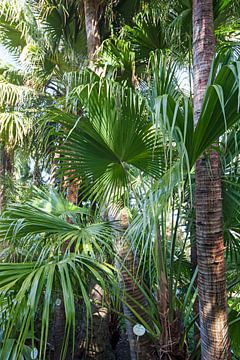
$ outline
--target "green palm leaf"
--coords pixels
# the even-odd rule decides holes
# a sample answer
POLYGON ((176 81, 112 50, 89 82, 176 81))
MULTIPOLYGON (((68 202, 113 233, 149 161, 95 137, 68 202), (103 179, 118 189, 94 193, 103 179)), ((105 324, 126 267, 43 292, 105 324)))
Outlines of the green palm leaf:
POLYGON ((159 138, 152 123, 149 118, 147 105, 142 97, 134 93, 132 89, 107 82, 99 82, 75 89, 77 95, 86 108, 88 118, 78 119, 58 111, 50 115, 51 119, 56 118, 64 127, 69 132, 61 149, 62 171, 70 174, 72 178, 82 177, 82 187, 91 187, 91 195, 106 199, 112 196, 121 197, 128 184, 128 169, 133 167, 155 177, 161 175, 161 157, 162 153, 159 138))
POLYGON ((107 222, 103 222, 91 216, 89 210, 85 208, 81 208, 70 203, 54 190, 48 191, 38 190, 33 198, 24 204, 11 204, 4 213, 0 225, 0 240, 4 243, 7 241, 13 252, 19 252, 27 258, 36 259, 38 256, 40 260, 49 256, 63 252, 63 246, 65 251, 74 246, 76 253, 91 254, 94 256, 95 252, 104 258, 107 254, 112 252, 111 248, 112 236, 112 225, 107 222))
POLYGON ((4 143, 6 143, 13 148, 17 145, 22 145, 24 142, 24 140, 29 133, 32 127, 32 123, 31 119, 27 116, 25 112, 15 111, 7 112, 0 112, 0 137, 4 143))
POLYGON ((194 165, 199 156, 206 150, 221 136, 236 123, 240 119, 239 106, 239 65, 239 61, 229 65, 225 65, 220 69, 216 78, 208 88, 205 97, 198 124, 194 131, 193 126, 192 110, 190 104, 185 100, 182 102, 176 101, 168 95, 164 95, 156 99, 156 120, 161 123, 168 132, 175 140, 177 144, 184 144, 190 168, 194 165))
MULTIPOLYGON (((9 317, 4 329, 4 347, 1 352, 5 353, 6 347, 13 331, 17 319, 21 319, 22 322, 16 346, 16 357, 19 358, 30 330, 31 331, 33 344, 36 343, 34 337, 35 328, 32 320, 36 318, 40 309, 42 308, 41 317, 42 324, 40 344, 36 345, 39 349, 39 359, 45 359, 48 338, 49 322, 49 318, 52 311, 56 282, 60 284, 59 292, 62 296, 64 303, 66 321, 65 336, 63 343, 63 347, 62 358, 64 358, 64 349, 69 341, 70 334, 74 338, 75 328, 75 296, 82 296, 86 307, 90 309, 91 305, 88 295, 88 275, 94 278, 96 282, 100 284, 102 288, 106 288, 105 277, 110 283, 114 283, 114 278, 112 270, 107 264, 99 263, 95 260, 85 256, 79 255, 70 255, 64 259, 55 259, 42 263, 26 263, 14 264, 0 263, 0 308, 5 296, 12 291, 14 294, 14 301, 10 303, 7 312, 9 317)), ((72 345, 74 346, 74 339, 72 345)))
POLYGON ((35 96, 36 96, 36 92, 32 89, 30 87, 13 84, 8 82, 2 77, 0 79, 0 105, 1 107, 6 106, 16 106, 24 102, 25 99, 25 101, 29 100, 35 96))

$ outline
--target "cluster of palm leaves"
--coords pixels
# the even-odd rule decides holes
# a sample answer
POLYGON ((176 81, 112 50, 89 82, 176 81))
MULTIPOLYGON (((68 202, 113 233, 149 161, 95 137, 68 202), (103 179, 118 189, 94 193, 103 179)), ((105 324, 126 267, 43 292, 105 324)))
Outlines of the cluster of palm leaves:
MULTIPOLYGON (((191 360, 200 357, 199 343, 194 342, 194 327, 198 327, 198 316, 193 310, 197 295, 196 281, 198 268, 191 268, 190 249, 195 237, 194 193, 196 160, 220 138, 219 152, 221 157, 227 285, 229 297, 229 324, 234 356, 240 356, 239 343, 237 339, 239 328, 239 212, 240 206, 239 185, 239 109, 240 73, 238 33, 239 29, 238 1, 214 1, 215 25, 219 51, 214 60, 198 125, 194 128, 192 103, 191 22, 191 1, 150 1, 134 1, 131 10, 124 1, 101 2, 99 9, 101 36, 105 39, 98 51, 95 66, 87 67, 86 31, 84 25, 84 2, 46 0, 42 1, 26 1, 5 0, 0 3, 0 40, 8 50, 15 65, 0 64, 0 133, 2 148, 14 157, 15 171, 11 176, 22 179, 6 189, 6 199, 0 222, 1 257, 0 262, 0 359, 48 359, 55 350, 54 332, 57 313, 61 310, 64 324, 59 359, 67 359, 79 350, 79 321, 84 320, 87 349, 93 338, 93 302, 92 287, 98 285, 102 291, 101 304, 95 303, 126 322, 126 329, 140 322, 148 332, 145 336, 153 349, 152 358, 170 357, 180 359, 188 353, 191 360), (69 183, 78 189, 78 205, 71 203, 67 198, 69 183), (181 85, 181 73, 186 74, 189 87, 188 94, 181 85), (28 164, 26 177, 16 175, 27 162, 28 164)), ((132 335, 134 342, 139 344, 143 355, 146 344, 132 335)), ((1 186, 6 185, 6 174, 0 174, 1 186)))

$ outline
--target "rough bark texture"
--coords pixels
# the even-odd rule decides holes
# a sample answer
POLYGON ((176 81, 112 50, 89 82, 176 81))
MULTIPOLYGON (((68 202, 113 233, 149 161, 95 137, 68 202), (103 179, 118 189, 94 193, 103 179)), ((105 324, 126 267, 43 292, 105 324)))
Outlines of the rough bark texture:
POLYGON ((197 163, 197 188, 196 192, 197 228, 197 243, 199 274, 198 275, 199 307, 202 359, 206 360, 219 359, 226 360, 231 358, 229 346, 227 315, 224 260, 224 245, 222 227, 222 206, 220 169, 219 154, 212 151, 208 158, 201 158, 197 163))
MULTIPOLYGON (((126 245, 119 248, 119 252, 121 257, 124 262, 125 268, 121 268, 121 276, 124 288, 127 295, 126 301, 130 306, 132 308, 143 318, 145 322, 149 323, 149 317, 142 309, 142 307, 147 309, 148 305, 145 298, 143 294, 139 288, 133 280, 133 276, 137 280, 137 267, 136 260, 132 251, 129 251, 129 247, 126 245), (130 300, 132 299, 136 301, 130 300), (130 276, 129 271, 131 274, 130 276)), ((139 337, 138 342, 136 336, 132 332, 132 324, 127 323, 127 331, 129 338, 129 342, 132 355, 131 358, 134 358, 136 352, 136 359, 141 360, 152 360, 157 359, 156 352, 156 348, 147 334, 143 336, 139 337)), ((133 323, 139 322, 131 312, 124 305, 124 315, 133 320, 133 323)))
POLYGON ((67 196, 66 196, 69 201, 70 202, 76 205, 77 205, 78 201, 79 182, 79 181, 77 182, 69 183, 67 189, 67 196))
MULTIPOLYGON (((222 222, 222 202, 221 185, 219 153, 211 151, 209 155, 202 156, 197 162, 196 167, 196 224, 197 254, 199 270, 198 278, 199 300, 199 309, 201 332, 201 355, 203 360, 214 360, 219 359, 226 360, 231 358, 229 345, 225 280, 224 257, 224 244, 222 222)), ((194 122, 197 124, 201 110, 203 99, 207 84, 212 60, 214 55, 215 47, 215 42, 213 28, 213 5, 212 0, 193 0, 193 48, 194 80, 194 122)))
POLYGON ((92 283, 90 294, 90 298, 92 299, 92 319, 88 323, 88 327, 87 324, 86 313, 84 313, 82 326, 81 333, 81 338, 79 347, 74 358, 75 359, 89 360, 93 359, 98 360, 114 360, 115 358, 110 342, 110 336, 109 327, 110 317, 108 308, 103 304, 104 300, 103 298, 104 294, 103 290, 97 283, 92 283))
MULTIPOLYGON (((196 270, 197 264, 197 254, 196 233, 196 221, 194 221, 191 227, 190 234, 191 252, 190 257, 191 255, 191 270, 192 276, 193 276, 196 270)), ((199 320, 199 303, 198 294, 193 305, 193 309, 194 317, 196 317, 195 323, 194 326, 194 340, 195 350, 199 345, 200 341, 199 320)), ((192 292, 194 293, 197 286, 197 276, 194 283, 194 286, 192 292)))
POLYGON ((65 332, 65 313, 64 304, 62 296, 62 294, 59 294, 58 303, 55 303, 54 310, 53 326, 52 331, 54 352, 53 356, 53 360, 60 360, 61 358, 61 354, 63 343, 64 336, 65 332))
POLYGON ((1 144, 0 147, 0 211, 4 209, 4 207, 6 204, 6 190, 8 181, 13 175, 13 152, 9 152, 3 144, 1 144))
POLYGON ((78 203, 78 195, 80 184, 80 180, 76 178, 72 180, 72 171, 69 171, 65 173, 63 187, 66 191, 66 196, 67 200, 75 205, 79 204, 78 203))
POLYGON ((212 61, 215 51, 215 40, 213 28, 213 7, 212 0, 193 0, 193 64, 194 98, 193 96, 194 104, 194 121, 195 125, 197 124, 199 117, 207 84, 212 61))
POLYGON ((99 0, 84 0, 85 25, 86 30, 87 42, 88 53, 88 57, 90 61, 94 59, 94 53, 95 55, 97 49, 99 48, 101 43, 99 27, 98 21, 99 21, 98 17, 98 13, 100 2, 99 0))
MULTIPOLYGON (((126 300, 130 308, 123 304, 124 315, 134 323, 139 322, 131 311, 131 307, 137 313, 138 313, 145 322, 149 324, 149 316, 141 309, 143 308, 147 309, 148 305, 144 295, 135 282, 136 280, 139 284, 141 279, 138 279, 137 272, 138 266, 135 255, 126 242, 123 245, 120 240, 116 249, 124 265, 121 269, 121 286, 123 287, 126 294, 126 300)), ((157 356, 156 347, 146 333, 138 339, 133 333, 132 329, 133 325, 126 319, 126 325, 131 354, 131 359, 144 360, 153 360, 158 358, 157 356)), ((121 228, 126 230, 129 224, 128 213, 123 209, 120 214, 121 228)))
POLYGON ((41 171, 39 165, 39 161, 38 157, 36 157, 33 171, 33 185, 38 186, 40 185, 41 181, 41 171))
POLYGON ((5 184, 6 165, 5 163, 6 153, 5 149, 3 145, 1 145, 0 150, 0 210, 4 209, 6 196, 5 191, 6 193, 5 184))

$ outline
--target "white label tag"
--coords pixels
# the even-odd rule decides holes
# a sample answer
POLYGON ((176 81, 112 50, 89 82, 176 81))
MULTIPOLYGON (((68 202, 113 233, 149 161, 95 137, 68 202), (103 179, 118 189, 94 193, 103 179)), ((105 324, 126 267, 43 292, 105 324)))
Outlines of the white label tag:
POLYGON ((144 326, 140 324, 136 324, 135 326, 134 324, 133 331, 136 336, 143 336, 145 334, 146 330, 144 326))

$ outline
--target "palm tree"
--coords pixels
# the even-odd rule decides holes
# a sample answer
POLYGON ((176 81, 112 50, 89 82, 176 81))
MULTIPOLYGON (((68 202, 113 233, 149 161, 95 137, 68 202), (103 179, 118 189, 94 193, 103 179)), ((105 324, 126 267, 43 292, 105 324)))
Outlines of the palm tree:
MULTIPOLYGON (((115 197, 128 203, 128 196, 132 191, 132 170, 136 170, 139 176, 143 173, 152 178, 160 178, 165 170, 165 164, 162 158, 168 158, 169 148, 165 147, 166 153, 163 157, 161 142, 164 126, 169 129, 178 147, 172 147, 174 155, 169 161, 173 164, 177 148, 180 154, 186 154, 191 168, 203 150, 207 149, 226 129, 223 114, 223 106, 226 110, 226 122, 228 127, 239 118, 237 108, 238 90, 236 72, 237 66, 233 65, 222 68, 214 82, 214 86, 210 87, 207 100, 204 106, 198 127, 193 132, 193 122, 191 108, 188 102, 180 102, 165 94, 157 93, 155 101, 147 102, 143 96, 136 94, 133 90, 114 83, 112 81, 102 82, 93 73, 90 79, 90 85, 81 86, 75 89, 74 94, 85 106, 88 115, 81 121, 75 116, 56 109, 51 111, 48 116, 48 121, 59 121, 63 126, 64 138, 63 145, 60 150, 63 162, 63 171, 72 170, 72 177, 81 176, 83 180, 83 188, 99 202, 116 201, 115 197), (226 103, 220 103, 218 96, 214 90, 216 86, 223 89, 226 103), (149 109, 153 110, 155 124, 149 120, 149 109), (156 125, 158 121, 162 131, 156 135, 156 125), (117 101, 118 107, 113 106, 117 101), (116 140, 122 138, 121 142, 116 140)), ((162 199, 164 193, 159 186, 174 185, 173 178, 167 176, 155 185, 160 188, 158 199, 162 199)), ((70 230, 76 229, 65 220, 64 224, 54 217, 54 229, 61 232, 66 227, 70 230)), ((17 215, 23 220, 27 220, 29 215, 33 213, 32 207, 26 212, 21 208, 17 215)), ((37 216, 41 215, 38 224, 48 224, 48 217, 37 209, 37 216)), ((60 248, 64 241, 71 239, 72 244, 76 239, 67 232, 61 239, 60 248)), ((13 219, 9 219, 3 238, 8 234, 10 241, 12 237, 9 228, 13 219)), ((138 322, 142 319, 145 326, 150 326, 144 320, 146 313, 140 316, 134 311, 138 322)), ((19 226, 14 223, 10 228, 17 230, 16 234, 20 237, 19 226)), ((30 224, 33 231, 36 225, 35 216, 30 224)), ((170 174, 174 174, 174 170, 170 168, 170 174)), ((26 227, 26 233, 30 233, 30 229, 26 227)), ((52 200, 48 206, 52 207, 52 200)), ((138 309, 142 307, 136 304, 138 309)), ((152 336, 151 326, 149 330, 152 336)), ((165 142, 169 144, 169 139, 165 142)), ((65 216, 69 216, 68 211, 65 216)), ((181 175, 177 180, 181 179, 181 175)))
POLYGON ((111 251, 111 226, 96 219, 95 224, 88 209, 75 206, 66 200, 54 190, 37 191, 31 200, 24 204, 13 204, 7 210, 1 220, 1 242, 8 242, 8 247, 5 251, 4 262, 0 262, 1 276, 0 282, 1 292, 9 301, 5 302, 1 294, 1 310, 8 315, 1 319, 1 328, 4 332, 4 344, 0 348, 1 358, 19 358, 22 354, 24 357, 25 345, 31 332, 32 345, 38 347, 40 359, 45 359, 51 350, 60 329, 50 327, 58 308, 62 306, 61 298, 64 302, 65 326, 64 336, 56 340, 61 343, 60 351, 57 355, 59 359, 65 358, 68 349, 74 351, 75 345, 76 319, 76 299, 78 299, 80 309, 85 305, 88 319, 91 317, 91 305, 88 293, 88 284, 89 278, 93 278, 105 290, 108 281, 114 286, 113 268, 105 262, 106 256, 111 251), (65 254, 62 254, 62 245, 69 241, 65 254), (75 246, 75 252, 71 253, 70 249, 73 242, 75 246), (19 262, 14 264, 9 262, 12 258, 19 262), (70 216, 72 220, 71 225, 67 220, 70 216), (99 253, 99 244, 101 244, 101 250, 99 253), (41 328, 37 327, 41 321, 41 328), (58 331, 54 335, 53 330, 58 331))
MULTIPOLYGON (((81 193, 88 205, 93 199, 97 210, 104 203, 130 204, 129 194, 136 201, 141 203, 140 209, 149 207, 149 214, 153 211, 151 224, 143 220, 143 213, 138 219, 140 224, 147 224, 143 232, 141 226, 134 228, 139 230, 136 240, 141 235, 147 256, 150 252, 146 248, 155 245, 153 274, 157 273, 157 291, 155 283, 149 282, 158 300, 161 299, 161 306, 156 306, 152 295, 147 294, 138 270, 141 265, 141 260, 135 268, 135 245, 123 249, 122 260, 125 264, 122 272, 125 277, 125 300, 134 315, 134 321, 142 322, 148 330, 150 339, 155 344, 160 339, 162 351, 169 352, 166 356, 176 354, 181 335, 181 316, 176 315, 176 305, 180 300, 175 294, 179 276, 174 273, 176 241, 179 222, 173 223, 170 243, 164 231, 166 216, 161 203, 177 208, 171 202, 179 201, 181 209, 181 200, 176 194, 177 185, 189 178, 189 172, 202 152, 210 146, 225 129, 237 120, 237 108, 236 103, 238 86, 236 80, 237 66, 233 65, 223 68, 218 75, 214 72, 212 80, 198 125, 194 132, 191 105, 186 99, 181 100, 182 95, 177 89, 176 79, 167 66, 170 61, 155 54, 151 55, 151 62, 158 67, 154 72, 150 84, 146 85, 149 74, 144 74, 138 90, 146 93, 155 81, 157 85, 151 95, 146 97, 136 94, 134 90, 116 84, 112 81, 101 81, 95 74, 91 74, 86 86, 79 86, 71 92, 67 90, 86 82, 80 80, 80 73, 76 69, 77 59, 68 64, 70 57, 68 52, 61 53, 63 40, 68 32, 73 26, 68 27, 65 17, 61 17, 65 2, 61 0, 60 9, 53 6, 47 7, 52 1, 48 1, 42 15, 45 20, 43 30, 48 33, 48 44, 43 48, 37 42, 33 43, 43 57, 34 57, 34 61, 39 60, 40 66, 33 67, 39 77, 38 85, 53 92, 55 101, 61 109, 51 111, 46 115, 47 122, 56 121, 60 123, 60 129, 64 134, 63 139, 58 141, 61 145, 59 162, 64 175, 69 174, 69 183, 78 178, 82 178, 81 193), (137 197, 135 185, 141 178, 141 188, 148 187, 149 192, 140 191, 141 196, 137 197), (55 15, 62 20, 64 31, 60 31, 55 22, 55 15), (150 318, 154 328, 163 330, 161 336, 153 331, 146 318, 150 318), (150 313, 154 306, 160 313, 154 312, 154 318, 150 313), (71 83, 65 92, 64 86, 70 78, 71 83), (162 261, 161 246, 167 255, 162 261), (167 249, 171 242, 171 250, 169 256, 167 249), (165 75, 169 76, 169 82, 165 82, 165 75), (66 99, 59 98, 66 93, 66 99), (159 207, 155 213, 156 203, 159 207), (145 236, 149 230, 149 237, 145 236), (148 311, 143 311, 144 306, 148 311), (56 32, 58 36, 52 36, 56 32)), ((123 65, 130 68, 129 73, 123 75, 131 81, 135 66, 134 61, 136 54, 127 46, 121 41, 110 41, 112 47, 107 45, 106 53, 113 51, 116 58, 120 54, 117 64, 120 70, 123 65)), ((137 35, 142 34, 151 27, 151 16, 138 17, 137 35)), ((145 66, 152 44, 151 40, 143 50, 145 66)), ((69 7, 66 15, 69 21, 74 18, 74 11, 69 7)), ((181 305, 181 313, 189 313, 190 306, 185 310, 181 305)), ((188 295, 182 304, 187 304, 190 296, 187 290, 188 295)), ((134 40, 134 47, 137 48, 138 35, 134 40)), ((57 359, 60 355, 61 349, 54 355, 57 359)), ((143 271, 145 279, 151 276, 143 271)), ((138 254, 142 260, 141 252, 137 249, 138 254)), ((157 30, 160 22, 155 22, 157 30)), ((73 201, 77 198, 75 190, 73 201)), ((99 31, 96 24, 94 31, 99 31)), ((149 255, 150 269, 152 264, 149 255)), ((97 16, 97 8, 93 16, 97 16)))
MULTIPOLYGON (((203 152, 229 127, 239 119, 237 104, 237 73, 234 69, 239 65, 235 64, 228 66, 223 66, 209 88, 198 125, 194 130, 191 104, 186 100, 176 100, 169 95, 164 93, 165 89, 171 89, 165 82, 166 88, 157 87, 158 91, 153 102, 147 95, 148 102, 144 97, 125 86, 109 81, 99 80, 95 74, 88 75, 88 84, 77 87, 73 93, 85 106, 87 113, 82 122, 62 111, 54 110, 48 115, 52 122, 56 121, 61 123, 69 135, 60 150, 62 161, 62 171, 72 170, 72 177, 81 175, 82 181, 82 188, 87 199, 91 198, 100 203, 112 203, 127 204, 129 200, 128 195, 132 193, 131 175, 134 170, 152 178, 160 179, 167 169, 169 172, 160 182, 156 181, 162 201, 165 191, 162 187, 175 187, 177 183, 182 181, 182 175, 176 176, 176 171, 180 175, 182 167, 188 172, 193 168, 196 161, 203 152), (223 90, 225 102, 221 99, 215 91, 216 87, 223 90), (152 109, 151 118, 154 122, 149 121, 149 109, 152 109), (168 167, 166 167, 164 159, 168 159, 168 167), (162 145, 162 140, 166 141, 165 146, 162 145), (176 151, 180 153, 176 158, 176 151)), ((167 74, 172 78, 171 71, 163 67, 164 61, 155 61, 161 68, 160 74, 162 78, 167 74)), ((171 264, 173 264, 174 252, 171 253, 171 264)), ((174 315, 174 310, 171 314, 173 321, 174 315)), ((168 291, 172 291, 172 283, 168 291)), ((154 78, 159 82, 159 76, 154 78)), ((173 87, 173 95, 176 89, 173 87)))
POLYGON ((12 177, 14 170, 14 153, 16 149, 26 144, 27 136, 30 135, 30 129, 33 127, 35 111, 33 109, 29 111, 27 104, 33 103, 38 93, 39 98, 40 94, 25 85, 25 80, 21 71, 15 71, 10 65, 0 66, 0 94, 1 98, 0 103, 0 120, 1 124, 0 129, 1 153, 1 193, 0 197, 1 208, 2 210, 7 200, 6 193, 6 189, 9 188, 8 183, 12 182, 12 177))
MULTIPOLYGON (((231 357, 228 333, 227 306, 225 278, 224 255, 223 221, 220 164, 219 151, 210 149, 210 153, 200 157, 196 164, 196 198, 195 202, 196 210, 196 230, 198 274, 199 306, 201 345, 201 353, 202 359, 230 359, 231 357)), ((213 4, 211 0, 203 2, 196 0, 193 3, 193 63, 194 85, 194 119, 195 125, 197 125, 201 111, 215 49, 215 39, 213 29, 213 4)))

